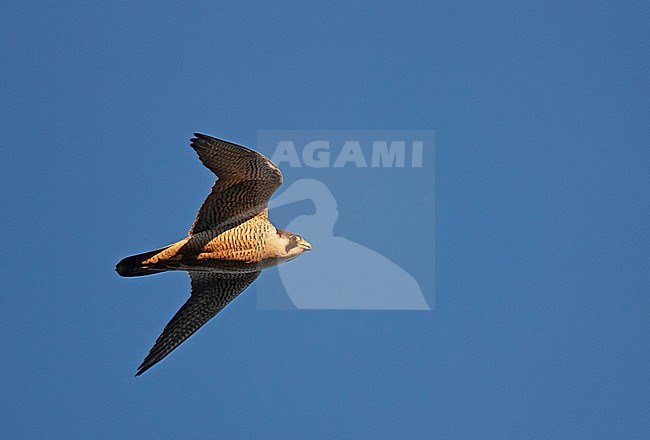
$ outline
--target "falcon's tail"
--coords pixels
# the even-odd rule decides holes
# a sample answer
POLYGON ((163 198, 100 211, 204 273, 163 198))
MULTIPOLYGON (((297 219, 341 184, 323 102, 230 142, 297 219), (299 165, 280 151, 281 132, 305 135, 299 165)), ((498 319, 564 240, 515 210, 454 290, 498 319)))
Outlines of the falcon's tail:
POLYGON ((118 262, 116 266, 116 270, 119 275, 125 277, 133 277, 149 275, 167 271, 167 268, 158 268, 150 266, 146 267, 141 264, 143 262, 171 246, 166 246, 152 251, 127 257, 118 262))

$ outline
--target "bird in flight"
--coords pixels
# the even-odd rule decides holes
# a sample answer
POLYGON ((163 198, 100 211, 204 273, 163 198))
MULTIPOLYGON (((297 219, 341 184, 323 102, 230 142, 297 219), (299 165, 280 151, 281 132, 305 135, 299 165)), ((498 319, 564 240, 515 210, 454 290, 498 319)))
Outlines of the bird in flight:
POLYGON ((299 235, 277 229, 268 219, 268 201, 282 182, 282 173, 267 157, 248 148, 202 134, 195 133, 190 145, 197 153, 201 162, 217 176, 211 192, 201 206, 186 238, 158 249, 124 258, 116 266, 117 273, 124 277, 135 277, 175 270, 188 271, 191 283, 191 296, 171 319, 138 369, 135 376, 139 376, 164 358, 219 312, 254 281, 262 270, 288 261, 311 249, 311 245, 299 235))

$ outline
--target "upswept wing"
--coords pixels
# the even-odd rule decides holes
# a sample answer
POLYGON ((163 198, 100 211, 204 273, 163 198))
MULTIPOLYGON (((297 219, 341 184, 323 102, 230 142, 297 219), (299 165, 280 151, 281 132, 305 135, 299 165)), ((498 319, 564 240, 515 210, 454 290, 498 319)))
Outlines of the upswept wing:
POLYGON ((245 289, 259 276, 260 272, 255 272, 236 274, 226 274, 202 271, 189 271, 192 289, 192 293, 190 297, 169 322, 138 369, 136 376, 139 376, 164 358, 219 312, 245 289))
POLYGON ((210 193, 202 205, 190 230, 190 235, 209 229, 217 229, 221 231, 228 229, 255 216, 267 207, 269 199, 282 182, 282 175, 279 169, 267 158, 261 154, 242 146, 208 136, 203 134, 195 133, 196 137, 191 139, 191 146, 197 153, 202 163, 218 177, 210 193))

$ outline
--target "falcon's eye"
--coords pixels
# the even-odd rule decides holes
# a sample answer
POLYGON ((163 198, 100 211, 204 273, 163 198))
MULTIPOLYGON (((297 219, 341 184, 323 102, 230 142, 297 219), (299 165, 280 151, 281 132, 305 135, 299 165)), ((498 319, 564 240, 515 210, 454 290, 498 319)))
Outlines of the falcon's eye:
POLYGON ((290 239, 296 241, 299 239, 299 236, 298 236, 294 234, 292 234, 291 236, 290 234, 290 239))

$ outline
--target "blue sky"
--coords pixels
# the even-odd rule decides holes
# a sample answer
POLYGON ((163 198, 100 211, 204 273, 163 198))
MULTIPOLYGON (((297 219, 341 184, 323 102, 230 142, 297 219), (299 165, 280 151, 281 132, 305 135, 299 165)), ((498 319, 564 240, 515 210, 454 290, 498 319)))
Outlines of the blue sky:
MULTIPOLYGON (((2 236, 0 324, 2 340, 0 428, 5 438, 205 438, 504 439, 646 438, 650 435, 648 373, 649 273, 648 4, 643 2, 422 2, 224 5, 213 2, 85 2, 4 2, 0 8, 0 107, 2 236), (179 239, 187 230, 213 179, 187 145, 192 132, 201 131, 255 147, 258 130, 434 130, 436 138, 435 189, 435 311, 423 312, 259 310, 254 296, 245 294, 166 360, 139 379, 132 374, 159 332, 188 294, 187 277, 181 273, 125 280, 112 271, 119 258, 179 239)), ((370 246, 384 247, 398 231, 390 229, 385 237, 347 237, 370 246)), ((420 267, 427 256, 415 251, 400 264, 420 267)), ((397 184, 386 197, 398 197, 402 188, 397 184)))

